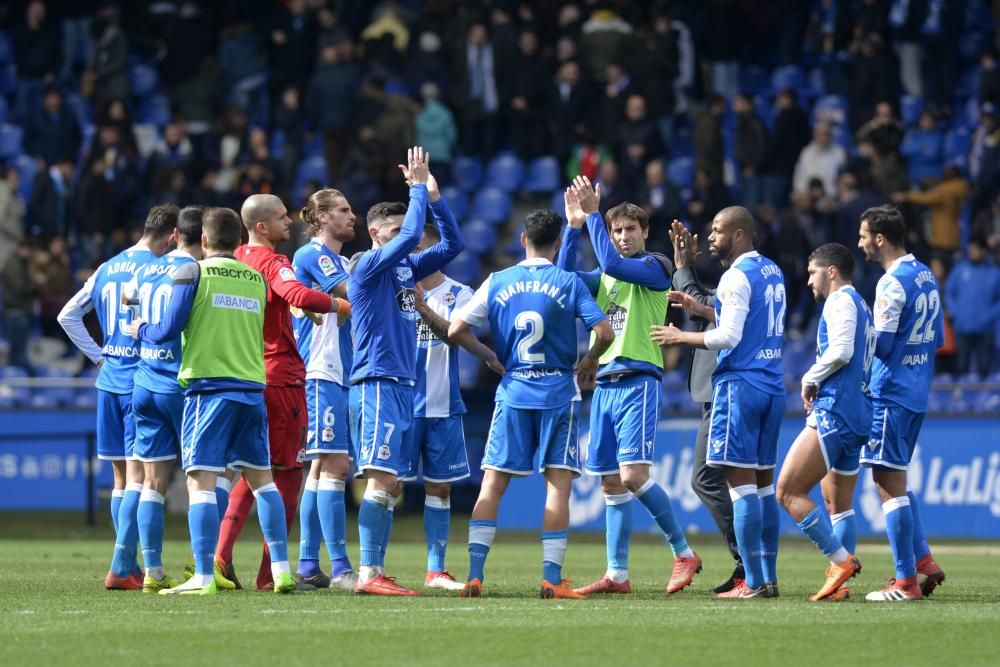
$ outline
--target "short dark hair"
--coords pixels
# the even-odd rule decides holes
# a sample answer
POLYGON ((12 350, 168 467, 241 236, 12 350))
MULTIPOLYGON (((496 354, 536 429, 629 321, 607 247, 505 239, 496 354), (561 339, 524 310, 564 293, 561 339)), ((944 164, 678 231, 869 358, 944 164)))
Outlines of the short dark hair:
POLYGON ((160 239, 172 233, 177 225, 179 210, 177 206, 173 204, 168 203, 157 205, 151 208, 146 218, 144 225, 143 235, 155 239, 160 239))
POLYGON ((524 222, 525 234, 529 242, 536 248, 545 248, 553 246, 559 238, 561 233, 563 221, 560 215, 551 209, 546 208, 534 211, 526 216, 524 222))
POLYGON ((407 210, 407 205, 401 202, 381 202, 375 204, 369 209, 366 217, 368 226, 381 222, 393 216, 400 215, 405 215, 407 210))
POLYGON ((872 235, 881 234, 889 244, 895 247, 902 247, 905 241, 906 227, 902 213, 894 206, 886 204, 869 208, 862 213, 860 221, 867 224, 872 235))
POLYGON ((626 218, 634 220, 638 223, 643 230, 648 229, 649 223, 649 216, 646 210, 640 206, 629 202, 624 202, 608 210, 606 217, 606 226, 610 227, 613 222, 619 218, 626 218))
POLYGON ((187 245, 194 245, 200 243, 202 234, 203 218, 205 210, 202 206, 188 206, 180 210, 178 217, 177 227, 179 238, 182 244, 187 245))
POLYGON ((233 209, 219 207, 206 209, 203 214, 202 223, 203 233, 207 239, 209 247, 215 250, 228 251, 234 251, 242 242, 242 222, 240 216, 233 209))
POLYGON ((816 248, 809 256, 808 261, 813 262, 820 266, 825 267, 833 266, 838 270, 842 277, 850 280, 854 270, 855 260, 852 251, 842 244, 836 243, 827 243, 816 248))

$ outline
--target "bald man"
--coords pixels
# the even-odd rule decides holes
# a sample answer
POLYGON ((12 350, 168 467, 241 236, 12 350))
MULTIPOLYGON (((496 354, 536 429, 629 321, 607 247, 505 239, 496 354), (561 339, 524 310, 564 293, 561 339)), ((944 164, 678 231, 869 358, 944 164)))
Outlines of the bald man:
MULTIPOLYGON (((284 502, 287 529, 295 515, 301 485, 307 417, 305 393, 305 368, 296 346, 291 326, 290 306, 317 313, 336 312, 343 314, 349 313, 349 304, 326 293, 308 288, 298 281, 288 258, 274 250, 276 244, 289 238, 290 220, 286 207, 277 196, 256 193, 247 198, 241 209, 241 217, 249 235, 249 243, 236 249, 235 257, 260 272, 265 277, 269 290, 264 316, 264 356, 266 379, 264 395, 267 412, 270 454, 275 483, 284 502)), ((242 478, 233 490, 221 530, 216 552, 216 563, 232 581, 237 582, 232 561, 233 544, 241 531, 253 502, 253 494, 242 478)), ((268 589, 274 586, 266 543, 256 583, 257 590, 268 589)), ((330 582, 318 580, 309 584, 324 586, 330 582)))

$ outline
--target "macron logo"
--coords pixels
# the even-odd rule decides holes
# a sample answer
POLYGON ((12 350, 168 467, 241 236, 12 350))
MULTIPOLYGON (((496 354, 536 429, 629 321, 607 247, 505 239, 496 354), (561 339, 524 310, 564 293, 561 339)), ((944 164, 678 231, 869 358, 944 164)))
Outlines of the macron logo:
POLYGON ((260 313, 260 302, 256 299, 235 295, 220 293, 215 293, 212 298, 212 307, 240 310, 253 313, 260 313))

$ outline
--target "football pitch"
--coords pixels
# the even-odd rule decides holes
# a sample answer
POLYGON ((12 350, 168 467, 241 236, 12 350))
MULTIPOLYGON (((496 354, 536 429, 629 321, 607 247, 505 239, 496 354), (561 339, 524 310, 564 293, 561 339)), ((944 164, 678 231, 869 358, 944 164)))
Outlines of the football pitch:
MULTIPOLYGON (((780 599, 714 601, 709 589, 730 575, 731 561, 714 536, 699 535, 691 542, 706 564, 693 587, 668 598, 662 592, 669 574, 670 552, 652 535, 635 536, 630 570, 635 594, 574 601, 538 600, 541 549, 537 535, 499 531, 489 558, 484 599, 464 600, 438 590, 411 599, 362 597, 334 590, 283 596, 239 590, 211 598, 162 596, 104 591, 102 584, 111 552, 111 529, 81 527, 78 515, 0 514, 0 665, 296 665, 300 664, 407 665, 771 665, 997 665, 1000 645, 1000 545, 983 543, 937 544, 937 555, 949 579, 928 601, 879 605, 863 602, 863 593, 880 588, 892 562, 884 543, 866 543, 858 549, 865 570, 853 582, 856 598, 845 603, 810 603, 804 599, 820 585, 825 562, 808 542, 784 539, 779 562, 780 599)), ((418 516, 397 521, 386 567, 404 585, 419 586, 423 579, 426 552, 418 516)), ((604 549, 600 535, 571 534, 564 574, 582 585, 604 573, 604 549)), ((188 550, 182 518, 169 517, 163 558, 169 573, 180 575, 188 550)), ((235 565, 244 583, 252 583, 260 553, 259 534, 251 524, 237 546, 235 565)), ((448 559, 449 568, 460 578, 467 569, 465 518, 455 517, 448 559)), ((352 557, 356 557, 356 537, 351 535, 352 557)))

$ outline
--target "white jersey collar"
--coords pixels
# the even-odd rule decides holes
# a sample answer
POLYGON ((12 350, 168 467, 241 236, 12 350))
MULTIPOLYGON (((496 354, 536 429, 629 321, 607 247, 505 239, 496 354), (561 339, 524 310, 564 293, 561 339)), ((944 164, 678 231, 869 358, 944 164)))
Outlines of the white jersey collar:
POLYGON ((911 252, 905 255, 898 258, 891 264, 886 273, 892 273, 899 266, 904 262, 915 261, 915 257, 911 252))
POLYGON ((535 266, 552 265, 551 261, 545 258, 540 257, 536 257, 523 260, 517 264, 520 266, 535 266))

